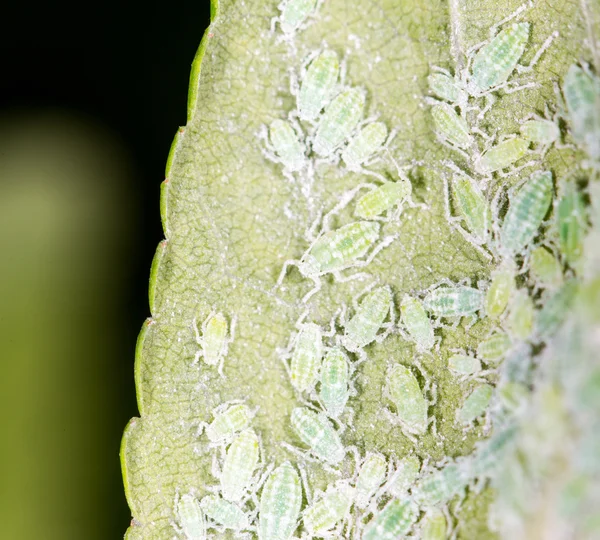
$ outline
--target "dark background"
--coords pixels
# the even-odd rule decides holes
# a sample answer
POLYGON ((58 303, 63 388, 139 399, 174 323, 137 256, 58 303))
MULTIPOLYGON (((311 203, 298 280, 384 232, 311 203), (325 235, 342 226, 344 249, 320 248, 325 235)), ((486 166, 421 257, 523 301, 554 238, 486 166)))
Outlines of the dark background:
POLYGON ((0 260, 0 336, 3 351, 0 397, 3 430, 0 448, 0 520, 3 538, 53 540, 122 538, 131 517, 124 498, 118 454, 122 432, 129 418, 138 415, 133 380, 134 342, 145 318, 149 316, 147 287, 150 265, 156 246, 163 237, 159 213, 159 188, 171 142, 178 127, 186 124, 186 103, 190 66, 209 19, 209 0, 172 2, 106 1, 98 3, 14 2, 2 9, 0 100, 0 225, 2 229, 0 260))

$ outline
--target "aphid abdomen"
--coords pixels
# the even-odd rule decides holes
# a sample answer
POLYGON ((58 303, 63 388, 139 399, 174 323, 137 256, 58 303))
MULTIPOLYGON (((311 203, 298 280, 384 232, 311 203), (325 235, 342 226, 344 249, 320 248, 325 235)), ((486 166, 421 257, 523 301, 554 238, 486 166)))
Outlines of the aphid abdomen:
POLYGON ((362 536, 362 540, 395 540, 403 536, 408 532, 418 516, 418 511, 413 502, 409 499, 400 500, 398 499, 392 499, 381 511, 377 512, 372 520, 367 525, 362 536))
POLYGON ((321 111, 330 101, 336 86, 339 74, 339 62, 337 54, 334 51, 326 50, 311 62, 302 81, 297 100, 297 106, 300 119, 307 121, 314 121, 318 116, 321 111))
POLYGON ((515 286, 514 269, 510 265, 497 270, 492 273, 492 281, 485 297, 485 314, 492 319, 498 319, 505 310, 515 286))
POLYGON ((447 532, 447 522, 444 514, 438 507, 433 507, 428 509, 420 524, 420 540, 446 540, 448 536, 447 532))
POLYGON ((413 373, 404 365, 396 364, 388 375, 388 390, 389 396, 396 408, 398 418, 407 428, 410 432, 418 434, 424 433, 427 427, 427 414, 428 404, 424 397, 418 382, 413 373))
POLYGON ((458 464, 454 463, 449 463, 441 469, 434 471, 419 481, 412 491, 415 502, 421 506, 428 507, 447 502, 464 488, 468 480, 467 476, 458 464))
POLYGON ((469 287, 459 286, 461 287, 441 287, 430 292, 425 298, 423 302, 424 307, 435 315, 441 317, 469 316, 479 310, 483 307, 484 295, 480 290, 469 287))
POLYGON ((369 453, 365 458, 360 470, 356 484, 355 503, 360 508, 366 508, 378 487, 383 483, 386 475, 387 463, 385 458, 380 454, 375 454, 369 453))
POLYGON ((475 168, 482 174, 489 174, 503 169, 508 167, 524 157, 528 150, 530 142, 521 138, 516 137, 506 140, 489 149, 475 161, 475 168))
POLYGON ((433 327, 425 310, 421 302, 417 299, 405 295, 402 301, 401 308, 401 314, 402 322, 406 328, 412 339, 416 342, 417 346, 420 350, 428 350, 432 348, 435 342, 433 327))
POLYGON ((291 421, 292 427, 300 439, 311 448, 312 452, 320 459, 334 465, 340 462, 346 454, 338 434, 327 419, 322 415, 316 413, 305 407, 299 407, 292 410, 291 421))
POLYGON ((177 501, 176 510, 179 524, 185 536, 186 540, 206 540, 206 527, 204 514, 201 508, 200 503, 195 497, 189 494, 185 494, 177 501))
POLYGON ((294 349, 291 361, 291 381, 293 386, 301 392, 308 391, 312 389, 317 380, 323 354, 322 345, 322 335, 321 328, 317 325, 313 323, 302 324, 294 349))
POLYGON ((289 35, 299 28, 302 24, 314 10, 318 0, 285 0, 278 6, 281 12, 280 19, 281 28, 284 33, 289 35))
POLYGON ((302 144, 290 123, 284 120, 276 119, 271 123, 269 131, 271 145, 285 168, 291 172, 295 172, 301 170, 306 162, 305 149, 304 145, 302 144))
POLYGON ((388 314, 392 297, 389 287, 380 287, 366 294, 353 317, 346 323, 343 341, 344 345, 351 351, 356 351, 367 345, 376 339, 377 334, 388 314))
POLYGON ((346 147, 342 153, 341 158, 349 169, 353 170, 357 169, 381 148, 387 137, 387 127, 381 122, 373 122, 362 128, 346 147))
POLYGON ((377 217, 389 210, 411 195, 412 187, 409 181, 401 180, 394 182, 387 182, 376 188, 364 194, 357 202, 355 207, 354 216, 360 219, 372 219, 377 217))
POLYGON ((462 406, 457 412, 457 421, 462 424, 469 424, 484 413, 490 402, 492 394, 492 387, 487 384, 481 384, 475 388, 465 401, 462 406))
POLYGON ((231 406, 225 411, 217 415, 212 422, 206 429, 207 436, 211 442, 216 443, 224 442, 231 437, 237 432, 248 426, 250 422, 250 412, 248 407, 243 404, 231 406))
POLYGON ((556 209, 556 225, 558 230, 558 234, 560 250, 568 263, 572 268, 576 268, 579 262, 583 252, 583 244, 587 226, 587 214, 583 198, 576 185, 572 182, 568 182, 564 184, 562 193, 556 209))
POLYGON ((520 128, 521 135, 526 139, 536 144, 545 145, 549 145, 556 141, 560 136, 560 130, 556 123, 549 120, 528 120, 520 128))
POLYGON ((477 354, 484 362, 491 363, 498 363, 506 354, 509 351, 512 344, 510 337, 506 334, 502 332, 498 332, 480 342, 479 346, 477 348, 477 354))
POLYGON ((405 497, 408 490, 413 484, 419 473, 421 466, 419 459, 413 454, 402 459, 393 473, 394 479, 388 486, 388 491, 393 497, 400 498, 405 497))
POLYGON ((545 287, 554 288, 560 286, 563 281, 562 269, 559 261, 545 248, 540 246, 532 250, 530 262, 530 274, 533 278, 536 284, 545 287))
POLYGON ((481 364, 479 360, 472 356, 460 354, 455 354, 448 359, 448 368, 459 375, 471 375, 481 371, 481 364))
POLYGON ((303 517, 303 521, 306 528, 311 535, 317 535, 330 530, 336 526, 347 514, 352 504, 354 493, 354 489, 347 484, 342 484, 326 491, 323 496, 304 511, 303 517))
POLYGON ((443 73, 435 72, 429 75, 427 79, 431 91, 439 97, 451 103, 455 103, 459 100, 460 92, 454 79, 443 73))
POLYGON ((203 354, 204 361, 209 365, 215 365, 219 363, 225 352, 227 337, 227 320, 222 314, 216 313, 208 318, 204 325, 202 338, 203 354))
POLYGON ((227 452, 220 479, 222 494, 225 499, 236 502, 242 499, 248 486, 251 481, 253 473, 258 463, 259 457, 259 444, 257 434, 251 429, 247 429, 239 434, 230 446, 227 452))
POLYGON ((472 143, 472 139, 466 121, 457 114, 453 107, 445 103, 441 103, 432 107, 431 113, 436 127, 440 136, 453 145, 464 149, 469 147, 472 143))
POLYGON ((329 416, 336 418, 342 414, 345 408, 349 395, 348 385, 349 381, 349 377, 348 360, 345 354, 338 348, 332 348, 326 355, 323 361, 321 373, 320 397, 326 409, 329 416))
POLYGON ((216 495, 206 495, 201 502, 201 506, 207 516, 221 526, 227 529, 232 529, 238 531, 248 528, 249 524, 247 515, 237 506, 233 503, 226 500, 222 499, 216 495))
POLYGON ((469 178, 463 175, 455 175, 453 179, 453 192, 457 208, 462 215, 468 228, 473 235, 482 243, 486 241, 490 227, 490 212, 489 205, 484 195, 474 182, 469 178))

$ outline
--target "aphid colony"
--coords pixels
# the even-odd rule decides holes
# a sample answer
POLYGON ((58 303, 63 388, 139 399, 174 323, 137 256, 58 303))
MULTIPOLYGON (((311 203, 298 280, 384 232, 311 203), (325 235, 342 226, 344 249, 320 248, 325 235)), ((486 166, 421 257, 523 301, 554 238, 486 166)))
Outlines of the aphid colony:
MULTIPOLYGON (((394 183, 366 168, 378 158, 392 138, 383 122, 364 122, 365 91, 343 85, 339 55, 326 47, 309 56, 293 89, 297 105, 286 120, 274 120, 265 133, 267 157, 282 166, 285 177, 311 183, 318 160, 327 160, 378 181, 360 184, 340 197, 340 203, 321 219, 321 229, 299 260, 286 261, 276 284, 281 285, 291 264, 315 286, 301 299, 306 308, 286 348, 278 351, 300 403, 292 411, 288 422, 302 449, 281 441, 300 461, 266 465, 257 434, 250 426, 253 414, 244 402, 229 402, 215 409, 212 423, 200 425, 211 445, 220 448, 221 466, 215 452, 212 470, 220 485, 199 501, 192 492, 181 495, 174 505, 174 526, 187 540, 208 538, 208 530, 233 530, 239 535, 254 533, 262 540, 288 540, 301 528, 303 538, 395 539, 410 534, 421 538, 442 539, 457 533, 448 503, 497 473, 498 466, 513 444, 518 406, 529 393, 523 352, 544 344, 559 328, 580 287, 577 277, 588 220, 583 195, 574 181, 558 181, 558 199, 554 199, 556 177, 538 163, 552 145, 560 144, 561 132, 557 117, 530 117, 521 124, 519 134, 496 140, 478 127, 501 91, 512 92, 534 85, 511 80, 513 73, 530 71, 556 35, 550 35, 526 67, 518 64, 527 47, 531 25, 522 21, 503 28, 467 58, 467 66, 454 76, 436 67, 427 80, 436 99, 429 99, 438 141, 464 159, 462 165, 443 161, 447 219, 474 247, 496 264, 487 283, 442 281, 425 290, 400 293, 385 284, 373 283, 355 299, 349 316, 344 306, 326 329, 307 319, 311 297, 322 289, 322 277, 330 274, 339 281, 353 279, 342 271, 367 267, 395 238, 381 238, 381 220, 396 218, 403 203, 412 204, 410 180, 402 177, 394 183), (472 455, 429 465, 411 453, 401 458, 344 446, 345 422, 352 423, 353 376, 361 362, 369 362, 369 347, 395 333, 414 345, 415 357, 411 367, 395 361, 388 369, 383 395, 391 406, 387 416, 415 446, 429 429, 436 436, 435 418, 428 413, 437 396, 435 383, 419 362, 420 355, 440 355, 438 328, 463 324, 465 329, 484 318, 493 328, 473 351, 458 350, 446 359, 448 370, 466 389, 455 415, 455 429, 468 430, 477 424, 493 430, 492 437, 478 443, 472 455), (353 475, 330 482, 324 490, 311 495, 304 463, 313 461, 339 477, 342 463, 354 463, 353 475), (353 202, 355 220, 332 230, 330 219, 353 202), (502 184, 491 194, 505 176, 516 176, 526 165, 534 169, 505 192, 502 184), (523 157, 536 158, 515 168, 523 157)), ((600 159, 600 81, 589 68, 574 65, 563 82, 566 117, 573 139, 588 152, 590 169, 598 171, 600 159)), ((234 335, 235 321, 213 311, 195 333, 200 348, 194 362, 202 356, 206 364, 222 366, 234 335)), ((315 0, 283 0, 279 17, 275 20, 289 43, 317 9, 315 0)), ((502 22, 518 18, 524 7, 502 22)))

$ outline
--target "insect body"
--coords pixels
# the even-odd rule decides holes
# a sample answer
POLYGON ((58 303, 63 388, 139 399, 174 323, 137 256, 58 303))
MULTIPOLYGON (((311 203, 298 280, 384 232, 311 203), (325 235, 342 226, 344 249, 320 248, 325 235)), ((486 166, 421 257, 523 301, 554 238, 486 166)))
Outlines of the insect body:
POLYGON ((524 139, 515 137, 499 143, 485 152, 475 160, 475 169, 481 174, 486 175, 504 169, 508 167, 526 155, 530 142, 524 139))
POLYGON ((400 204, 404 201, 409 198, 412 192, 412 186, 409 180, 401 179, 395 182, 386 182, 361 196, 358 200, 355 207, 354 216, 360 219, 375 219, 383 213, 390 210, 395 206, 400 204))
POLYGON ((334 347, 325 355, 321 371, 320 386, 320 398, 326 409, 328 415, 334 418, 338 418, 343 412, 349 396, 349 376, 348 359, 341 349, 334 347))
POLYGON ((457 174, 453 176, 452 183, 454 198, 455 203, 468 229, 474 237, 475 243, 480 245, 486 243, 490 227, 490 214, 489 205, 485 197, 475 182, 470 178, 463 174, 457 174))
POLYGON ((536 284, 548 288, 555 288, 561 285, 563 281, 563 277, 561 265, 558 261, 546 248, 539 246, 532 251, 530 261, 530 274, 533 278, 536 284))
POLYGON ((291 360, 291 381, 293 386, 301 392, 308 391, 312 389, 317 380, 323 354, 322 335, 321 327, 313 323, 306 323, 301 326, 300 332, 297 337, 291 360))
POLYGON ((398 463, 388 484, 386 482, 387 490, 393 497, 400 498, 405 497, 408 490, 413 484, 419 473, 421 466, 419 459, 415 455, 411 455, 404 458, 398 463))
POLYGON ((362 117, 365 103, 365 97, 364 92, 355 88, 344 91, 336 97, 332 101, 325 110, 319 122, 312 145, 313 152, 322 157, 329 157, 336 151, 353 132, 362 117))
POLYGON ((401 314, 402 322, 406 328, 410 336, 415 342, 419 350, 423 351, 431 349, 435 342, 433 327, 421 302, 417 299, 405 295, 401 304, 401 314))
POLYGON ((535 172, 520 189, 510 201, 509 207, 500 231, 500 238, 501 250, 507 257, 511 257, 521 252, 534 238, 550 206, 552 197, 552 173, 548 171, 535 172))
POLYGON ((334 465, 340 462, 346 453, 338 434, 324 415, 318 414, 305 407, 299 407, 292 410, 291 422, 293 429, 302 441, 309 446, 314 455, 327 462, 334 465))
POLYGON ((485 312, 487 316, 494 320, 499 318, 505 310, 515 286, 514 275, 514 269, 510 264, 493 272, 492 277, 492 281, 486 294, 485 303, 485 312))
POLYGON ((235 433, 245 428, 249 425, 251 417, 249 408, 243 404, 236 404, 217 414, 211 424, 206 427, 206 433, 209 439, 213 443, 221 443, 225 442, 233 437, 235 433))
POLYGON ((335 485, 329 487, 322 497, 305 510, 303 514, 303 523, 310 535, 321 536, 321 534, 331 530, 343 519, 347 516, 354 498, 354 489, 346 482, 342 481, 335 485))
POLYGON ((299 475, 291 464, 287 461, 272 472, 263 487, 259 507, 259 514, 258 535, 260 540, 289 540, 296 528, 302 500, 302 492, 299 475))
POLYGON ((451 462, 440 469, 436 469, 419 481, 412 491, 413 497, 416 503, 421 506, 428 507, 447 502, 464 488, 467 482, 467 477, 459 464, 451 462))
POLYGON ((344 335, 341 339, 342 344, 350 351, 357 352, 370 343, 378 338, 377 333, 382 326, 391 309, 392 297, 391 290, 387 287, 380 287, 368 293, 367 293, 357 308, 355 313, 352 317, 345 325, 344 335))
MULTIPOLYGON (((233 338, 227 338, 228 327, 226 318, 220 313, 211 313, 202 326, 202 336, 199 335, 195 319, 193 323, 197 343, 202 347, 195 355, 194 364, 199 361, 200 356, 204 357, 204 362, 209 365, 222 364, 222 362, 227 354, 229 344, 233 338)), ((232 325, 232 334, 233 332, 233 323, 232 325)), ((220 365, 219 370, 223 367, 220 365)))
POLYGON ((439 135, 442 139, 459 148, 465 149, 472 145, 473 140, 469 132, 468 126, 465 120, 457 114, 453 107, 445 103, 441 103, 434 106, 431 111, 433 119, 439 135))
POLYGON ((298 29, 315 9, 318 0, 284 0, 279 4, 278 8, 281 12, 279 19, 281 28, 284 34, 290 35, 298 29))
POLYGON ((509 350, 511 346, 511 339, 507 334, 499 332, 483 340, 479 345, 477 349, 477 353, 480 358, 486 362, 491 363, 496 363, 502 359, 509 350))
POLYGON ((533 329, 535 311, 533 302, 531 298, 525 290, 518 290, 511 300, 510 309, 507 319, 507 326, 512 336, 517 339, 524 340, 529 337, 533 329))
POLYGON ((542 309, 537 314, 535 325, 536 332, 541 339, 545 339, 553 335, 563 322, 574 300, 579 289, 579 284, 576 279, 570 279, 564 283, 561 287, 544 301, 542 309))
POLYGON ((550 145, 559 139, 560 135, 560 130, 557 124, 551 120, 541 119, 533 119, 527 121, 521 125, 520 130, 522 137, 534 143, 545 147, 550 145))
POLYGON ((481 384, 475 388, 465 401, 462 406, 457 412, 457 421, 462 424, 465 425, 472 423, 475 419, 483 414, 487 408, 490 402, 492 394, 492 387, 487 384, 481 384))
POLYGON ((408 532, 418 516, 418 512, 416 507, 410 499, 401 500, 397 499, 392 499, 382 510, 375 515, 373 519, 365 528, 362 538, 364 540, 395 540, 403 536, 408 532))
POLYGON ((258 463, 259 457, 259 444, 257 435, 252 429, 248 429, 241 432, 232 443, 227 451, 222 471, 220 477, 221 489, 223 497, 228 500, 236 502, 241 500, 245 493, 246 489, 251 481, 253 473, 258 463))
POLYGON ((304 167, 307 162, 305 153, 306 149, 304 145, 300 140, 297 133, 289 122, 279 119, 275 119, 271 124, 269 130, 270 142, 273 150, 277 157, 277 161, 281 163, 287 171, 292 172, 300 171, 304 167))
POLYGON ((453 354, 448 360, 448 368, 459 376, 467 376, 475 374, 481 371, 482 368, 481 363, 476 357, 463 354, 453 354))
POLYGON ((181 528, 186 540, 206 540, 206 527, 204 514, 197 499, 189 493, 181 497, 177 502, 176 507, 176 511, 181 528))
POLYGON ((563 190, 556 209, 556 226, 558 231, 559 247, 567 262, 571 267, 576 268, 581 258, 583 250, 583 243, 586 232, 586 208, 581 194, 573 182, 563 183, 563 190))
POLYGON ((382 148, 387 136, 387 127, 381 122, 374 122, 367 125, 358 132, 351 140, 341 154, 342 159, 349 170, 357 172, 361 170, 361 166, 371 158, 376 152, 382 148))
POLYGON ((440 287, 430 292, 425 298, 423 302, 425 309, 439 317, 447 317, 468 316, 482 309, 484 301, 484 295, 482 291, 474 288, 462 286, 456 287, 440 287))
POLYGON ((430 74, 427 79, 432 92, 439 97, 451 103, 457 103, 461 98, 461 91, 457 85, 455 79, 447 74, 439 71, 430 74))
POLYGON ((447 523, 446 518, 443 513, 439 508, 433 507, 428 509, 420 524, 420 540, 446 540, 447 536, 447 523))
POLYGON ((339 74, 339 62, 337 54, 330 50, 325 50, 310 63, 302 80, 297 100, 298 115, 301 120, 314 122, 321 111, 330 101, 335 90, 339 74))
POLYGON ((385 458, 380 454, 368 453, 363 462, 355 486, 356 490, 355 499, 356 505, 360 508, 365 508, 369 505, 370 500, 384 480, 386 475, 387 463, 385 458))
POLYGON ((200 504, 207 517, 211 519, 216 523, 226 529, 232 529, 238 531, 248 528, 249 524, 248 516, 237 506, 233 503, 223 499, 215 495, 207 495, 202 500, 200 504))
POLYGON ((405 366, 397 364, 392 369, 388 377, 388 394, 390 399, 396 407, 398 419, 408 432, 414 434, 423 434, 428 426, 427 415, 428 404, 424 397, 415 375, 405 366))

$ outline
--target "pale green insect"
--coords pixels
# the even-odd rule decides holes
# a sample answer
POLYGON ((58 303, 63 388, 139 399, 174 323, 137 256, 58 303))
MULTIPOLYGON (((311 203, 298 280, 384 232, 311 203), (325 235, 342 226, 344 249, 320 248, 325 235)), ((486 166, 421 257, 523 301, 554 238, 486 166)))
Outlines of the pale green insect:
POLYGON ((233 503, 223 499, 215 495, 207 495, 202 500, 200 504, 206 516, 212 520, 218 525, 226 529, 232 529, 238 531, 248 528, 249 524, 248 516, 237 506, 233 503))
POLYGON ((239 431, 248 427, 251 417, 249 408, 243 404, 236 404, 228 408, 222 412, 218 412, 215 416, 214 420, 206 427, 206 433, 210 441, 214 443, 221 443, 230 439, 239 431))
POLYGON ((352 133, 358 124, 362 117, 365 104, 365 96, 364 92, 356 88, 352 88, 341 93, 328 105, 319 122, 312 145, 312 150, 318 155, 322 157, 329 157, 339 148, 352 133))
POLYGON ((318 0, 285 0, 279 4, 278 8, 281 12, 279 19, 278 19, 282 30, 284 33, 289 35, 296 31, 315 9, 318 0))
POLYGON ((340 69, 338 57, 334 51, 329 50, 325 50, 310 63, 303 77, 297 99, 297 103, 298 115, 301 120, 313 122, 318 116, 321 111, 331 100, 335 91, 340 69))
POLYGON ((369 159, 381 149, 388 135, 387 127, 381 122, 373 122, 362 128, 350 141, 342 152, 341 156, 347 168, 352 171, 360 171, 362 165, 369 161, 369 159))
POLYGON ((411 500, 407 500, 392 499, 381 511, 377 512, 371 522, 368 523, 362 536, 362 540, 396 540, 408 533, 414 522, 417 520, 418 512, 417 508, 411 500))
POLYGON ((521 138, 516 137, 506 140, 497 144, 476 158, 475 163, 475 168, 479 173, 484 175, 499 171, 508 167, 516 162, 526 155, 528 151, 530 142, 521 138))
POLYGON ((531 276, 536 284, 549 288, 555 288, 561 285, 563 281, 563 275, 561 266, 559 262, 553 254, 549 252, 546 248, 539 246, 532 251, 529 266, 531 276))
POLYGON ((461 424, 466 425, 471 423, 485 412, 490 402, 493 388, 487 384, 481 384, 474 389, 464 402, 461 408, 457 412, 457 421, 461 424))
POLYGON ((211 313, 202 325, 202 335, 199 334, 195 318, 193 324, 197 343, 201 346, 201 349, 197 352, 193 363, 196 364, 202 355, 205 363, 209 365, 216 365, 222 362, 228 351, 228 346, 231 341, 227 336, 228 326, 226 318, 220 313, 211 313))
POLYGON ((345 450, 338 434, 329 421, 324 415, 316 413, 305 407, 297 407, 292 411, 291 418, 291 425, 295 432, 302 441, 309 446, 313 454, 317 457, 333 465, 339 463, 343 458, 345 454, 345 450))
POLYGON ((517 430, 514 424, 513 425, 502 429, 498 431, 489 439, 478 444, 475 451, 472 459, 470 462, 469 473, 471 477, 488 476, 492 475, 501 463, 504 455, 517 434, 517 430))
POLYGON ((583 251, 583 244, 586 233, 586 228, 587 215, 585 204, 582 196, 574 182, 564 182, 562 188, 562 192, 556 208, 556 227, 558 232, 559 248, 565 259, 572 268, 576 268, 581 259, 583 251))
POLYGON ((362 509, 367 507, 371 499, 379 487, 384 481, 386 476, 387 464, 385 457, 377 453, 367 453, 361 466, 355 486, 355 502, 358 507, 362 509))
POLYGON ((451 103, 455 103, 459 101, 461 93, 456 83, 454 78, 443 72, 433 72, 427 78, 430 90, 439 97, 451 103))
POLYGON ((529 23, 516 23, 501 31, 486 45, 481 48, 473 58, 470 81, 480 93, 505 83, 516 67, 525 49, 529 36, 529 23))
POLYGON ((349 395, 349 374, 348 359, 341 349, 334 347, 328 351, 324 358, 321 370, 319 396, 329 416, 337 419, 344 411, 349 395))
POLYGON ((395 182, 386 182, 361 196, 356 203, 354 216, 360 219, 374 219, 409 198, 412 192, 412 184, 407 180, 401 179, 395 182))
POLYGON ((456 287, 440 287, 427 294, 423 302, 425 309, 430 312, 439 317, 449 317, 466 316, 471 315, 483 308, 484 300, 484 293, 477 289, 465 286, 458 286, 456 287))
POLYGON ((579 289, 579 282, 574 278, 567 281, 557 290, 550 296, 543 301, 542 308, 537 313, 535 324, 535 331, 540 339, 545 339, 555 334, 565 319, 571 306, 574 301, 579 289))
POLYGON ((432 107, 431 112, 438 134, 442 139, 455 146, 464 149, 472 145, 473 140, 470 134, 468 125, 464 119, 457 114, 453 107, 445 103, 441 103, 432 107))
POLYGON ((468 477, 458 464, 452 462, 439 469, 435 469, 430 473, 417 482, 416 486, 412 490, 413 499, 420 507, 431 507, 448 501, 464 489, 468 481, 468 477))
POLYGON ((509 313, 507 319, 507 327, 511 335, 515 338, 521 340, 526 340, 532 334, 535 314, 535 309, 533 301, 525 290, 518 290, 511 300, 509 313))
POLYGON ((420 525, 420 540, 446 540, 447 536, 447 521, 443 512, 439 508, 433 507, 427 510, 424 517, 422 519, 420 525))
POLYGON ((502 266, 492 273, 492 280, 487 292, 485 300, 485 312, 488 317, 494 320, 498 319, 502 314, 506 308, 515 286, 514 268, 512 264, 502 266))
POLYGON ((426 431, 428 423, 427 418, 428 403, 425 398, 417 380, 411 370, 400 364, 398 364, 393 367, 388 376, 387 390, 390 400, 395 404, 397 416, 402 425, 409 433, 416 434, 422 434, 426 431))
POLYGON ((306 163, 306 149, 290 122, 279 119, 275 119, 271 124, 269 130, 269 136, 272 149, 277 157, 277 161, 281 163, 285 169, 291 172, 296 172, 302 169, 306 163))
POLYGON ((243 431, 237 436, 228 449, 226 455, 222 471, 220 477, 221 491, 224 498, 230 501, 236 502, 241 500, 245 494, 246 490, 251 482, 253 473, 257 466, 259 458, 259 442, 256 434, 251 428, 243 431))
POLYGON ((401 319, 411 338, 415 341, 418 350, 423 351, 431 349, 435 342, 433 326, 421 302, 417 299, 413 298, 406 294, 402 299, 401 308, 401 319))
POLYGON ((416 455, 411 455, 402 459, 397 465, 395 470, 392 474, 389 484, 387 484, 387 490, 393 497, 400 498, 405 497, 408 490, 413 484, 419 473, 421 466, 419 459, 416 455))
POLYGON ((312 536, 321 536, 321 534, 331 530, 342 520, 347 516, 353 501, 355 490, 345 480, 327 488, 324 494, 303 512, 303 519, 304 525, 308 532, 312 536))
POLYGON ((193 496, 189 494, 185 494, 177 501, 176 510, 179 524, 186 540, 204 540, 207 538, 206 533, 206 526, 204 514, 197 499, 193 496))
POLYGON ((526 182, 510 200, 509 208, 504 219, 500 232, 500 249, 507 257, 511 257, 522 252, 535 237, 543 220, 551 205, 553 187, 552 182, 552 173, 548 171, 540 171, 532 174, 526 182))
POLYGON ((495 364, 502 360, 511 347, 512 343, 510 338, 506 333, 498 332, 481 341, 477 348, 477 355, 487 363, 493 363, 495 364))
POLYGON ((378 338, 378 332, 382 326, 390 311, 392 300, 392 294, 389 287, 385 286, 374 289, 366 294, 358 306, 354 314, 344 326, 344 334, 340 340, 346 349, 352 352, 358 352, 364 347, 378 338))
POLYGON ((259 507, 259 513, 258 534, 259 540, 289 540, 297 526, 302 500, 302 490, 299 475, 288 460, 272 472, 263 487, 259 507))
POLYGON ((554 121, 543 119, 533 119, 527 121, 521 125, 520 130, 522 137, 536 144, 543 146, 549 146, 560 138, 560 130, 558 125, 554 121))
POLYGON ((476 357, 462 354, 453 354, 448 360, 448 368, 456 374, 463 376, 468 376, 480 372, 482 368, 481 363, 476 357))
POLYGON ((487 240, 490 228, 490 210, 488 202, 476 183, 466 175, 458 174, 453 176, 452 183, 455 204, 465 223, 468 229, 475 237, 476 243, 481 244, 485 244, 487 240))
POLYGON ((313 323, 305 323, 301 325, 300 330, 296 338, 291 360, 291 381, 293 386, 301 392, 310 391, 314 386, 318 378, 323 353, 322 334, 321 328, 317 325, 313 323))

